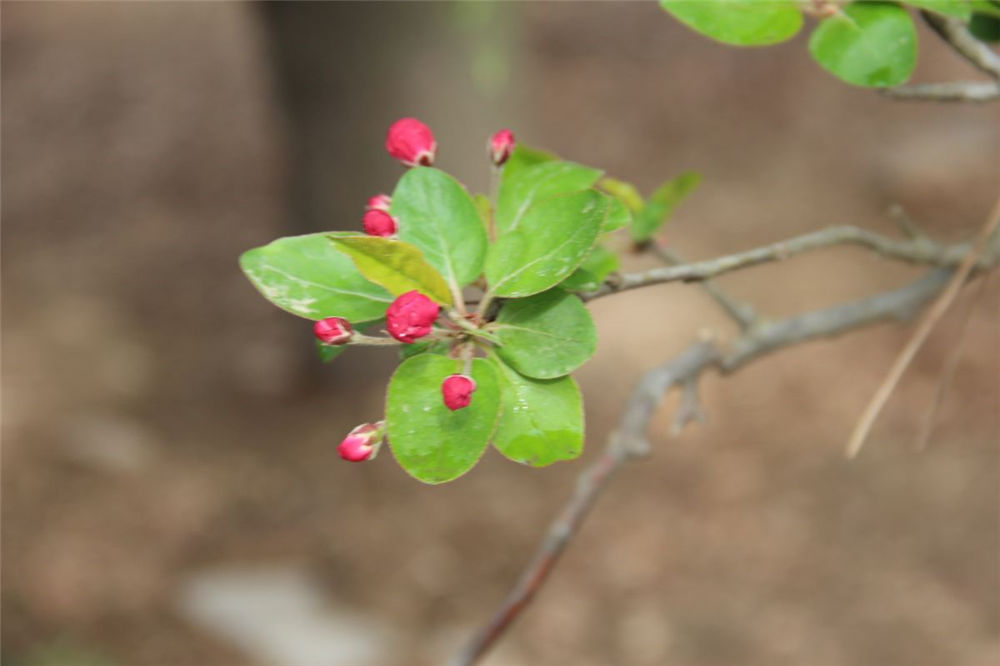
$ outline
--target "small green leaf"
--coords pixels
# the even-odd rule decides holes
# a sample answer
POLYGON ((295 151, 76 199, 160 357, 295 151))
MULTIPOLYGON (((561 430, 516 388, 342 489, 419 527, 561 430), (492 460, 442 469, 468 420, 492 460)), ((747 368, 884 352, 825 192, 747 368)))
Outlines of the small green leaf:
POLYGON ((528 167, 559 159, 554 155, 545 151, 532 148, 520 143, 516 143, 514 151, 502 167, 503 177, 507 179, 512 178, 516 173, 528 167))
POLYGON ((609 274, 619 269, 619 259, 617 255, 604 247, 597 244, 591 251, 577 270, 562 282, 559 286, 568 291, 584 292, 597 291, 609 274))
POLYGON ((527 298, 505 301, 492 328, 501 344, 497 351, 498 356, 522 375, 539 379, 550 379, 568 374, 588 360, 596 350, 597 336, 590 314, 577 296, 559 289, 555 289, 527 298))
POLYGON ((399 345, 399 355, 401 361, 417 355, 425 353, 446 354, 448 351, 448 344, 442 340, 425 340, 407 344, 399 345))
POLYGON ((995 16, 976 12, 973 16, 969 24, 969 31, 976 37, 981 40, 989 42, 995 42, 1000 41, 1000 12, 995 16))
POLYGON ((477 194, 472 197, 484 229, 488 230, 493 214, 491 201, 488 197, 482 194, 477 194))
POLYGON ((634 241, 641 242, 648 240, 659 231, 668 220, 674 208, 696 188, 702 179, 699 173, 692 171, 687 171, 673 179, 662 184, 651 196, 644 207, 634 218, 632 229, 632 236, 634 241))
POLYGON ((859 86, 882 87, 900 84, 907 80, 915 66, 917 49, 916 30, 909 14, 898 5, 884 2, 852 2, 835 15, 822 20, 813 32, 809 41, 809 50, 815 60, 826 70, 846 82, 859 86))
POLYGON ((314 320, 332 316, 340 316, 352 322, 374 320, 382 316, 393 298, 386 290, 363 277, 349 257, 336 250, 324 233, 278 239, 267 245, 247 251, 240 258, 240 266, 248 278, 267 300, 293 314, 314 320))
POLYGON ((341 251, 352 259, 360 272, 371 281, 383 287, 395 296, 415 290, 444 305, 450 305, 453 300, 448 286, 443 278, 424 258, 419 249, 405 242, 382 237, 348 234, 329 234, 330 241, 341 251))
POLYGON ((472 198, 462 185, 443 171, 428 167, 415 167, 407 171, 400 180, 392 196, 391 213, 399 219, 398 235, 400 240, 410 243, 422 251, 427 262, 439 271, 446 281, 456 289, 472 282, 480 275, 487 247, 487 236, 478 211, 472 198))
POLYGON ((494 221, 498 238, 514 231, 519 227, 522 219, 534 204, 554 196, 577 192, 591 187, 601 175, 600 171, 569 162, 558 161, 541 163, 514 172, 508 177, 506 171, 499 186, 494 221))
POLYGON ((606 196, 606 212, 604 221, 601 229, 601 233, 608 233, 631 225, 633 220, 633 216, 625 204, 619 198, 612 196, 606 196))
POLYGON ((661 7, 680 21, 701 34, 724 43, 740 46, 768 45, 787 40, 796 34, 803 24, 803 17, 795 2, 778 0, 660 0, 661 7))
POLYGON ((500 409, 500 396, 495 371, 485 359, 472 359, 471 375, 477 385, 470 406, 452 412, 443 403, 441 385, 446 376, 463 372, 463 362, 434 354, 420 354, 401 363, 389 383, 385 410, 389 445, 393 455, 406 472, 418 480, 431 484, 443 483, 457 478, 473 467, 482 455, 496 427, 500 409))
POLYGON ((604 220, 605 208, 604 195, 592 190, 585 190, 574 193, 550 198, 537 202, 524 214, 517 229, 501 237, 490 247, 485 266, 485 275, 492 294, 509 297, 522 297, 543 291, 557 284, 573 272, 593 246, 604 220))
POLYGON ((987 0, 971 0, 970 5, 975 13, 996 17, 1000 17, 1000 2, 998 2, 987 0))
POLYGON ((321 362, 328 363, 332 361, 340 355, 347 349, 347 345, 328 345, 321 342, 319 340, 315 340, 315 346, 321 362))
POLYGON ((569 376, 547 380, 531 379, 520 374, 493 357, 494 369, 499 381, 502 407, 500 419, 493 437, 493 444, 500 453, 515 461, 539 467, 561 460, 569 460, 578 457, 582 451, 584 440, 584 416, 580 391, 574 379, 569 376))
POLYGON ((635 186, 629 183, 612 178, 606 177, 601 180, 598 184, 598 188, 618 199, 624 203, 631 213, 636 213, 643 208, 644 201, 641 195, 635 186))
POLYGON ((972 7, 967 0, 906 0, 905 4, 921 9, 929 10, 946 16, 950 16, 968 22, 972 14, 972 7))

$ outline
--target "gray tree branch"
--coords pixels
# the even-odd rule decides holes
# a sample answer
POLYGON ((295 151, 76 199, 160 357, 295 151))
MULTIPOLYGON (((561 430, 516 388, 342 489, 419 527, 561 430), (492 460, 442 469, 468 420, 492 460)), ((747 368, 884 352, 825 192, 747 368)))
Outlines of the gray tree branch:
POLYGON ((656 284, 680 281, 698 281, 752 266, 786 259, 805 252, 846 244, 868 248, 883 256, 910 263, 937 266, 950 266, 958 264, 970 249, 969 244, 943 245, 925 237, 896 240, 853 226, 834 226, 820 231, 802 235, 784 241, 743 252, 702 261, 651 269, 643 272, 621 274, 605 283, 598 291, 583 295, 585 301, 615 293, 656 284))
MULTIPOLYGON (((664 394, 676 386, 690 392, 702 373, 711 367, 728 374, 769 353, 818 338, 833 336, 882 321, 908 319, 946 286, 955 269, 942 266, 931 270, 915 281, 900 288, 865 298, 771 322, 760 323, 747 331, 726 348, 714 341, 699 341, 670 361, 645 373, 634 388, 617 427, 609 436, 603 453, 579 475, 574 493, 550 525, 541 544, 515 586, 487 624, 479 630, 451 662, 452 666, 471 666, 490 648, 524 609, 547 578, 597 498, 617 469, 628 460, 645 455, 650 448, 646 433, 649 423, 664 394)), ((943 256, 952 257, 951 250, 925 255, 938 261, 943 256)), ((908 251, 897 253, 906 260, 913 255, 908 251)))

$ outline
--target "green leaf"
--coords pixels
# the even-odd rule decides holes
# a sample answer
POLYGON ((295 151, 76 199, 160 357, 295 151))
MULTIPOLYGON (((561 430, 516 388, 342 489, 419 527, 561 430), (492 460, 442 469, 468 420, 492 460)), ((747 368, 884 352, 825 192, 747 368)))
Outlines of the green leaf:
POLYGON ((491 201, 488 197, 482 194, 477 194, 472 197, 484 229, 488 229, 493 214, 491 201))
POLYGON ((910 16, 904 9, 895 4, 880 2, 854 2, 842 8, 842 12, 821 21, 810 37, 809 50, 815 60, 826 70, 846 82, 859 86, 882 87, 900 84, 907 80, 915 66, 917 49, 916 31, 910 16))
POLYGON ((516 172, 520 171, 528 167, 559 159, 554 155, 545 151, 532 148, 520 143, 517 143, 511 155, 502 167, 503 178, 509 179, 514 176, 516 172))
POLYGON ((415 290, 444 305, 450 305, 453 299, 448 286, 444 279, 424 258, 423 254, 414 246, 402 241, 382 237, 348 234, 329 234, 330 241, 341 251, 352 259, 360 272, 371 281, 383 287, 395 296, 415 290))
POLYGON ((632 236, 634 241, 641 242, 648 240, 659 231, 668 220, 674 208, 696 188, 702 179, 699 173, 692 171, 687 171, 673 179, 665 182, 653 193, 643 208, 634 218, 632 229, 632 236))
POLYGON ((906 0, 905 4, 921 9, 926 9, 946 16, 950 16, 968 22, 972 14, 972 8, 969 2, 965 0, 906 0))
POLYGON ((1000 3, 987 0, 971 0, 970 5, 975 13, 996 17, 1000 17, 1000 3))
POLYGON ((327 345, 318 340, 315 340, 315 346, 321 362, 328 363, 332 361, 340 355, 347 349, 347 345, 327 345))
POLYGON ((408 344, 399 345, 399 352, 400 360, 404 360, 417 355, 425 353, 446 354, 449 348, 449 344, 442 340, 424 340, 408 344))
POLYGON ((976 37, 981 40, 989 42, 993 42, 1000 41, 1000 13, 996 16, 989 15, 981 13, 976 13, 972 17, 969 27, 970 32, 976 37))
POLYGON ((267 300, 296 315, 314 320, 332 316, 340 316, 352 322, 375 320, 382 316, 393 298, 386 290, 363 277, 349 257, 336 250, 325 234, 320 233, 278 239, 267 245, 247 251, 240 258, 240 266, 248 278, 267 300))
POLYGON ((561 460, 569 460, 578 457, 582 451, 584 440, 584 416, 580 391, 574 379, 569 376, 547 380, 532 379, 518 373, 499 360, 492 358, 499 383, 501 398, 501 415, 492 443, 500 453, 515 461, 539 467, 561 460))
POLYGON ((590 314, 577 296, 559 289, 554 289, 528 298, 509 300, 504 303, 492 327, 500 343, 496 353, 502 360, 525 376, 540 379, 554 378, 570 373, 589 359, 596 350, 597 336, 590 314))
POLYGON ((400 180, 392 196, 391 213, 399 219, 398 238, 419 248, 427 261, 443 275, 446 281, 456 289, 472 282, 480 275, 487 247, 487 236, 475 203, 463 186, 443 171, 428 167, 415 167, 407 171, 400 180))
POLYGON ((632 223, 633 217, 626 205, 620 199, 613 196, 605 196, 606 202, 606 211, 605 218, 602 224, 601 233, 608 233, 628 226, 632 223))
POLYGON ((385 410, 389 445, 396 460, 410 475, 423 482, 433 484, 447 482, 460 476, 473 467, 482 455, 497 424, 500 408, 500 396, 495 371, 485 359, 472 359, 471 375, 477 385, 469 407, 452 411, 444 405, 440 385, 448 375, 463 372, 463 362, 434 354, 420 354, 401 363, 389 383, 385 410))
POLYGON ((680 21, 701 34, 724 43, 740 46, 768 45, 787 40, 796 34, 803 24, 803 18, 795 2, 776 0, 660 0, 661 7, 680 21))
POLYGON ((629 183, 612 178, 607 177, 600 180, 598 184, 598 188, 618 199, 623 202, 630 212, 637 213, 644 206, 644 201, 641 195, 635 186, 629 183))
POLYGON ((617 255, 604 247, 597 244, 591 251, 577 270, 559 285, 565 290, 581 292, 597 291, 609 274, 619 269, 619 259, 617 255))
POLYGON ((498 189, 497 202, 494 218, 497 238, 516 230, 527 212, 536 203, 552 197, 580 191, 591 187, 601 175, 600 171, 569 162, 546 162, 512 172, 510 176, 505 172, 498 189))
POLYGON ((490 247, 485 266, 485 273, 491 294, 510 297, 522 297, 543 291, 557 284, 573 272, 593 246, 604 220, 605 206, 604 195, 592 190, 584 190, 575 193, 542 200, 533 205, 521 219, 518 229, 501 237, 490 247))

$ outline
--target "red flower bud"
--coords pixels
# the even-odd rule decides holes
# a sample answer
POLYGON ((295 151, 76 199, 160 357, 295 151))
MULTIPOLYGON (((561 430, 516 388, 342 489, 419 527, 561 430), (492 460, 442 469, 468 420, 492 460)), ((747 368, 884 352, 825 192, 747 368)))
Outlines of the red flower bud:
POLYGON ((330 345, 341 345, 347 343, 353 335, 353 329, 350 323, 346 319, 338 317, 329 317, 314 322, 313 331, 316 338, 325 344, 330 345))
POLYGON ((471 377, 461 374, 453 374, 445 378, 441 387, 444 404, 452 411, 466 407, 471 403, 471 395, 476 389, 476 383, 471 377))
POLYGON ((373 459, 377 453, 383 439, 383 421, 376 424, 365 423, 354 428, 338 445, 337 450, 341 458, 353 462, 359 462, 373 459))
POLYGON ((377 209, 368 209, 363 216, 363 226, 366 233, 371 236, 388 237, 394 236, 397 232, 398 227, 396 219, 383 210, 377 209))
POLYGON ((435 157, 437 146, 434 136, 429 127, 418 120, 413 118, 402 118, 393 123, 388 130, 385 145, 387 152, 393 157, 409 167, 418 165, 431 166, 435 157))
POLYGON ((419 292, 415 290, 403 294, 396 298, 386 311, 386 321, 387 329, 391 336, 400 341, 408 344, 413 343, 416 339, 427 335, 431 332, 433 323, 439 314, 440 306, 419 292))
POLYGON ((507 129, 501 129, 490 138, 488 148, 490 156, 494 165, 498 167, 504 164, 510 156, 515 146, 515 138, 513 133, 507 129))
POLYGON ((380 210, 388 212, 391 204, 391 197, 385 193, 380 193, 369 198, 366 205, 366 210, 380 210))

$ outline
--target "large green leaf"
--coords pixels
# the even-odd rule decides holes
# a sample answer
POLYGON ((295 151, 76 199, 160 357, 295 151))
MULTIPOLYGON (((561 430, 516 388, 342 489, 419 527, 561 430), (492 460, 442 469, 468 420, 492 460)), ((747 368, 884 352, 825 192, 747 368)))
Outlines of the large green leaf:
POLYGON ((411 291, 416 290, 444 305, 450 305, 453 300, 448 285, 443 278, 425 259, 419 249, 403 241, 380 237, 350 234, 330 234, 329 238, 337 248, 352 259, 362 275, 386 289, 395 296, 411 291))
POLYGON ((398 463, 412 476, 426 483, 435 484, 453 480, 473 467, 482 455, 496 427, 500 409, 500 395, 496 376, 491 364, 484 359, 473 359, 471 369, 476 388, 469 406, 453 411, 444 406, 440 385, 448 375, 462 372, 464 362, 435 354, 425 353, 408 359, 399 365, 389 384, 385 411, 389 446, 398 463))
POLYGON ((619 268, 619 259, 616 254, 600 245, 596 245, 576 270, 558 286, 569 291, 595 291, 599 289, 608 275, 619 268))
POLYGON ((642 209, 634 217, 631 231, 633 239, 637 242, 642 242, 647 240, 657 233, 668 220, 674 208, 698 186, 701 178, 699 173, 692 171, 688 171, 662 184, 650 197, 642 209))
POLYGON ((392 196, 391 213, 399 219, 398 238, 420 249, 429 263, 438 270, 455 290, 472 282, 481 274, 488 241, 484 227, 475 203, 464 187, 443 171, 428 167, 416 167, 407 171, 400 180, 392 196))
POLYGON ((593 190, 584 190, 571 194, 554 197, 539 201, 524 214, 517 229, 501 237, 490 247, 485 266, 485 274, 491 294, 509 297, 522 297, 543 291, 560 282, 577 268, 594 244, 605 217, 605 196, 593 190))
POLYGON ((943 15, 954 17, 967 22, 971 18, 972 12, 972 5, 966 0, 906 0, 905 4, 918 8, 930 10, 943 15))
POLYGON ((494 368, 499 382, 502 406, 500 419, 493 437, 494 446, 505 456, 518 462, 541 467, 557 461, 576 458, 582 451, 584 439, 584 416, 580 392, 574 379, 569 376, 547 380, 532 379, 518 373, 499 360, 494 360, 494 368))
POLYGON ((496 352, 501 359, 523 375, 539 379, 555 378, 570 373, 589 359, 596 350, 597 339, 595 327, 588 311, 578 297, 561 289, 553 290, 527 298, 505 301, 492 327, 500 344, 496 352))
POLYGON ((517 229, 526 214, 534 204, 554 196, 576 192, 590 187, 602 176, 600 171, 569 162, 559 161, 550 161, 533 165, 510 173, 505 172, 498 190, 494 220, 497 236, 500 237, 517 229))
POLYGON ((257 289, 272 303, 296 315, 314 320, 332 316, 344 317, 352 322, 375 320, 382 316, 393 298, 386 290, 363 277, 350 258, 336 250, 324 233, 278 239, 267 245, 247 251, 240 258, 241 268, 257 289))
POLYGON ((780 0, 660 0, 661 7, 680 21, 701 34, 724 43, 740 46, 766 45, 781 42, 794 36, 802 26, 803 18, 795 2, 780 0))
POLYGON ((841 12, 821 21, 810 37, 809 50, 815 60, 825 69, 844 81, 859 86, 880 87, 896 85, 906 81, 916 64, 917 40, 915 27, 909 14, 899 5, 882 2, 853 2, 843 8, 841 12))

